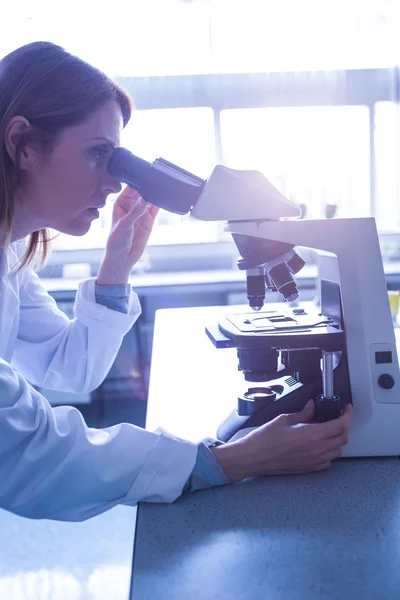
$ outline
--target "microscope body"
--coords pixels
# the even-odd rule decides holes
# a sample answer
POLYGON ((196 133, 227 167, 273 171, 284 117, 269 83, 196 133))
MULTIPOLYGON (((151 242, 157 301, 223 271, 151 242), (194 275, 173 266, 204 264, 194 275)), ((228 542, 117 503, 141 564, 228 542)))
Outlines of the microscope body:
MULTIPOLYGON (((226 228, 233 236, 237 235, 278 242, 317 250, 321 299, 320 309, 305 315, 289 309, 284 316, 278 315, 279 331, 274 326, 274 316, 265 309, 254 314, 265 323, 258 324, 248 316, 230 315, 220 320, 218 336, 208 333, 217 346, 237 346, 239 366, 250 385, 249 390, 258 403, 260 412, 254 407, 249 411, 242 394, 238 399, 238 407, 219 428, 219 436, 226 441, 245 432, 246 428, 258 426, 283 413, 300 411, 310 398, 324 402, 324 369, 331 370, 330 396, 336 398, 336 407, 343 408, 350 401, 354 407, 354 416, 350 427, 348 444, 343 448, 343 456, 387 456, 400 454, 400 381, 397 351, 376 225, 373 217, 344 219, 262 221, 256 222, 229 222, 226 228), (257 350, 266 357, 264 370, 257 366, 249 378, 242 355, 247 353, 249 357, 257 350), (277 352, 280 358, 277 366, 272 357, 272 352, 277 352), (272 388, 270 400, 262 390, 272 388), (249 326, 246 337, 245 325, 249 326), (247 416, 239 413, 252 412, 247 416)), ((328 408, 325 420, 331 419, 328 408)))
POLYGON ((248 428, 260 426, 280 414, 300 411, 311 397, 315 400, 317 422, 336 418, 347 403, 354 404, 354 413, 349 432, 349 441, 343 449, 343 456, 379 456, 400 455, 400 377, 395 338, 375 220, 370 218, 303 220, 299 206, 286 198, 260 172, 233 170, 221 165, 215 167, 207 181, 163 159, 157 159, 151 164, 121 148, 115 148, 107 166, 110 173, 139 192, 144 199, 171 212, 186 214, 203 221, 225 221, 239 252, 238 268, 246 271, 247 294, 252 311, 222 318, 217 326, 205 330, 217 347, 237 347, 239 367, 249 388, 238 397, 237 407, 219 428, 219 436, 225 441, 240 435, 248 428), (290 310, 290 304, 299 297, 294 276, 305 264, 294 248, 298 246, 317 250, 319 259, 320 308, 305 314, 298 310, 290 310), (288 302, 288 311, 272 314, 264 307, 265 289, 278 290, 288 302))

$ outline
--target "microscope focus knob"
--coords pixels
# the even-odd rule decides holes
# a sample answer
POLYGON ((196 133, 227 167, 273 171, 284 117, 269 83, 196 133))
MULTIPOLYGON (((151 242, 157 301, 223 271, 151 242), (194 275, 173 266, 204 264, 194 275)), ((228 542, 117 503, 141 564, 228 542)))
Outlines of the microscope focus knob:
POLYGON ((381 388, 386 389, 391 389, 395 386, 395 382, 393 378, 390 374, 382 374, 378 379, 378 384, 381 388))

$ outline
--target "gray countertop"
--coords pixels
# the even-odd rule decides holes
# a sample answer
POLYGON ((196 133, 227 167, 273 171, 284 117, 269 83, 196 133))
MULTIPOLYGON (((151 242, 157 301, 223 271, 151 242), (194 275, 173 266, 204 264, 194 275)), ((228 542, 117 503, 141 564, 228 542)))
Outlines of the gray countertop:
MULTIPOLYGON (((224 270, 218 270, 173 272, 161 272, 135 273, 130 276, 129 281, 135 288, 160 287, 174 285, 183 285, 213 283, 219 283, 239 281, 245 281, 245 273, 236 269, 226 269, 224 270)), ((47 278, 43 277, 41 280, 48 291, 69 290, 75 290, 83 279, 65 278, 47 278)), ((315 277, 316 270, 311 265, 303 276, 315 277)))
MULTIPOLYGON (((358 600, 399 599, 400 592, 400 465, 397 458, 380 459, 341 459, 327 472, 303 476, 261 478, 234 485, 186 495, 171 505, 139 505, 135 540, 131 598, 138 600, 150 599, 231 600, 358 600)), ((180 436, 195 441, 206 435, 214 435, 218 424, 234 406, 237 381, 235 349, 216 350, 204 333, 204 326, 235 307, 208 307, 204 308, 162 310, 157 313, 153 353, 147 426, 150 430, 161 426, 180 436)))

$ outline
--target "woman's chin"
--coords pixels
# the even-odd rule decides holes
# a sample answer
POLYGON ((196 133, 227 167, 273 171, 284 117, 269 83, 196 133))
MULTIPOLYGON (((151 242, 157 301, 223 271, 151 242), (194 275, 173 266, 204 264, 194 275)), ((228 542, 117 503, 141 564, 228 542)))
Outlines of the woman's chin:
POLYGON ((81 220, 69 225, 58 229, 59 232, 67 235, 78 236, 83 236, 90 230, 91 224, 91 220, 81 220))
POLYGON ((61 233, 74 236, 82 236, 86 234, 90 229, 92 223, 98 215, 98 211, 95 209, 88 209, 75 218, 70 220, 68 223, 60 223, 55 229, 61 233))

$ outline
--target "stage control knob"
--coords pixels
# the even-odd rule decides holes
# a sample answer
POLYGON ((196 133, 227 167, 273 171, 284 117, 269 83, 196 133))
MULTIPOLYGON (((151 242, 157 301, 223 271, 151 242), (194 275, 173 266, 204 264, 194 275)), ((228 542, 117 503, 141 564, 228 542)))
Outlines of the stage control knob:
POLYGON ((382 374, 378 379, 378 384, 381 388, 386 389, 391 389, 395 386, 395 382, 393 378, 390 374, 382 374))

